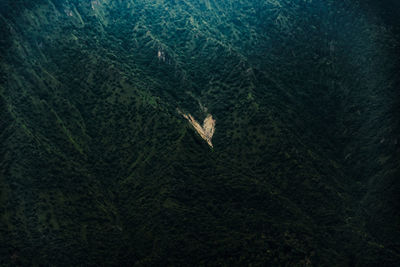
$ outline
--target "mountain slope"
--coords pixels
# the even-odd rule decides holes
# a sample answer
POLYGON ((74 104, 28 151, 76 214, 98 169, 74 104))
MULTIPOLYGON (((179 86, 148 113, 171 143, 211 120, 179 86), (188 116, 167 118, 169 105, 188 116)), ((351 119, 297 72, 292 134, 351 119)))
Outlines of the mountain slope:
POLYGON ((283 265, 396 266, 400 260, 399 239, 399 151, 398 60, 392 56, 399 47, 396 25, 391 25, 372 12, 372 4, 358 4, 354 1, 212 1, 122 1, 27 0, 18 2, 5 0, 1 5, 0 131, 0 215, 0 262, 4 265, 166 265, 283 265), (202 122, 209 112, 216 121, 212 149, 178 111, 191 114, 202 122))

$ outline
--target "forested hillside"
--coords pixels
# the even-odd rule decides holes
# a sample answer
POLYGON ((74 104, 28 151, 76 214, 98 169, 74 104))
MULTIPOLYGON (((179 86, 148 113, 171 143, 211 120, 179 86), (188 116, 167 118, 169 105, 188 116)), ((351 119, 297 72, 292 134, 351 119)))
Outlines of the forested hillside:
POLYGON ((400 266, 400 69, 399 62, 400 40, 399 5, 393 1, 319 0, 66 0, 0 0, 0 266, 332 266, 400 266), (188 113, 201 123, 211 115, 216 124, 212 132, 212 146, 186 118, 188 113))

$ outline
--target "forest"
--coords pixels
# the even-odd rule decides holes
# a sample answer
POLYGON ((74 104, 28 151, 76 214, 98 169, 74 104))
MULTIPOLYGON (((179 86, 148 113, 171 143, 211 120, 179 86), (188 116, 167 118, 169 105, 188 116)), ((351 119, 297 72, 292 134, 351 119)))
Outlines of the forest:
POLYGON ((396 1, 349 0, 97 0, 0 0, 0 266, 400 266, 400 153, 400 21, 398 17, 400 6, 396 1), (190 114, 201 124, 211 114, 215 122, 211 146, 182 114, 190 114))

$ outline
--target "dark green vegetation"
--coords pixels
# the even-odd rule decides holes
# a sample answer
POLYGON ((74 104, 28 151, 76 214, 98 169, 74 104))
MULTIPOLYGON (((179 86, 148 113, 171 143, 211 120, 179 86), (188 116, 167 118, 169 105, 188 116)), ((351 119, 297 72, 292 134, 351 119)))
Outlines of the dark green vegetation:
POLYGON ((395 4, 377 5, 372 1, 292 0, 102 0, 90 1, 65 0, 0 0, 0 265, 118 266, 179 266, 183 265, 232 266, 260 265, 313 266, 395 266, 400 264, 400 147, 399 62, 396 52, 400 51, 395 4), (217 121, 211 150, 176 109, 191 113, 202 122, 206 115, 199 106, 200 101, 217 121), (159 50, 166 57, 158 59, 159 50))

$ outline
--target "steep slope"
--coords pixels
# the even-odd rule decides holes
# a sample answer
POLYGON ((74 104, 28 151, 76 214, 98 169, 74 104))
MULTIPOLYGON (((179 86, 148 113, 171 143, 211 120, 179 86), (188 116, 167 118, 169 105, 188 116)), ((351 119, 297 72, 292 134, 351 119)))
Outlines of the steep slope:
POLYGON ((399 239, 399 157, 398 60, 392 56, 399 47, 395 25, 390 25, 372 12, 371 4, 360 5, 353 1, 212 1, 132 1, 22 0, 1 3, 0 120, 0 264, 5 265, 23 264, 92 265, 228 265, 323 265, 395 266, 400 262, 399 239), (212 150, 178 110, 203 122, 209 112, 217 121, 212 150))

